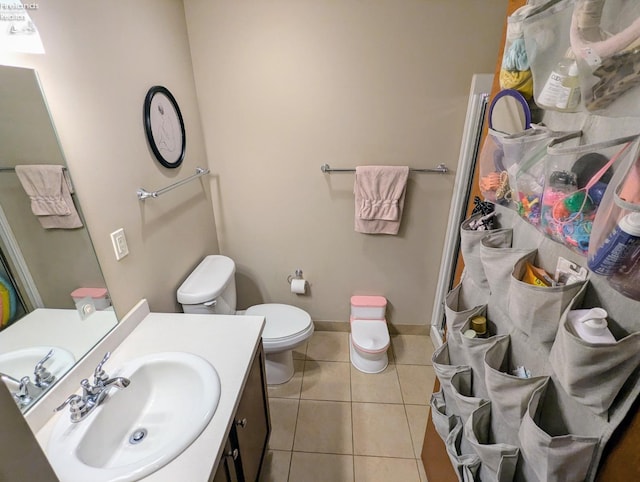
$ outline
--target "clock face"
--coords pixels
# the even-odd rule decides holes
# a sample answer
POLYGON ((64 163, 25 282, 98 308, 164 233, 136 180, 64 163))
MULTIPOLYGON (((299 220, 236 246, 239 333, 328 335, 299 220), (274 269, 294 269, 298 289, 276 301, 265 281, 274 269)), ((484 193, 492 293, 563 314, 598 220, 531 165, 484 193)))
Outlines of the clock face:
POLYGON ((172 95, 165 87, 156 86, 151 88, 147 94, 144 105, 144 114, 145 130, 150 147, 158 161, 164 166, 170 168, 176 168, 181 164, 185 153, 186 140, 183 120, 177 103, 172 95))

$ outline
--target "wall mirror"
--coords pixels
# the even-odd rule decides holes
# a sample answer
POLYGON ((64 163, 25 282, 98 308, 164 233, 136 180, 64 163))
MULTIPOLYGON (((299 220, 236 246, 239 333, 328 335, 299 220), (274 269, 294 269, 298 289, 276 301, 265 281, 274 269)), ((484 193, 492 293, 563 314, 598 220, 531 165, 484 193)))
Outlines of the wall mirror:
MULTIPOLYGON (((68 170, 37 74, 33 69, 0 66, 0 294, 2 322, 0 332, 0 375, 23 412, 27 411, 39 397, 91 349, 118 321, 110 304, 105 282, 75 194, 69 197, 79 216, 82 227, 70 229, 46 229, 32 212, 30 199, 16 173, 16 166, 51 164, 62 167, 63 182, 72 188, 72 177, 68 170)), ((47 184, 57 182, 47 177, 47 184)))

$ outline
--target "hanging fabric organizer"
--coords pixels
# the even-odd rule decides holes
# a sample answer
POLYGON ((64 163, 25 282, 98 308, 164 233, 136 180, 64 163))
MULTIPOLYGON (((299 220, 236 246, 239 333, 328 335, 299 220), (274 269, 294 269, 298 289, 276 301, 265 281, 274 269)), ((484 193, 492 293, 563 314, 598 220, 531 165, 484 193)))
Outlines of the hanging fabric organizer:
POLYGON ((604 279, 594 276, 582 282, 553 287, 534 286, 520 280, 526 261, 553 272, 559 255, 584 266, 584 258, 546 237, 508 208, 496 206, 500 228, 490 231, 468 230, 469 219, 461 227, 461 251, 466 266, 461 281, 445 298, 447 341, 433 354, 432 363, 442 389, 431 398, 431 413, 436 430, 443 439, 459 480, 491 482, 568 482, 593 481, 605 446, 640 392, 640 324, 637 317, 637 305, 610 288, 604 279), (568 310, 601 306, 609 313, 609 327, 617 340, 614 344, 595 345, 578 338, 566 325, 568 310), (468 338, 462 334, 469 328, 471 318, 478 315, 486 317, 488 338, 468 338), (513 373, 520 366, 530 374, 530 378, 520 378, 513 373))

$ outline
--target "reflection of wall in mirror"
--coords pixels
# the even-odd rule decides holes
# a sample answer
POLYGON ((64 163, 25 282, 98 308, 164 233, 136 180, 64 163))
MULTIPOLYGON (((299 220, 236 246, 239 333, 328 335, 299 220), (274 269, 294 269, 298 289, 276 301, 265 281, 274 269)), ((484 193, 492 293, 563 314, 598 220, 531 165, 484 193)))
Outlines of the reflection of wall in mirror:
MULTIPOLYGON (((0 204, 9 223, 10 228, 20 247, 44 305, 51 308, 75 308, 70 295, 71 291, 81 286, 104 287, 105 284, 86 229, 62 230, 44 230, 31 212, 29 199, 13 171, 1 171, 0 176, 0 204)), ((0 66, 0 159, 1 167, 6 168, 21 164, 49 164, 66 165, 60 148, 36 74, 33 70, 13 67, 0 66)), ((8 259, 10 270, 15 271, 12 260, 8 259)), ((25 299, 28 309, 35 308, 25 299)), ((18 289, 23 288, 18 279, 18 289)))

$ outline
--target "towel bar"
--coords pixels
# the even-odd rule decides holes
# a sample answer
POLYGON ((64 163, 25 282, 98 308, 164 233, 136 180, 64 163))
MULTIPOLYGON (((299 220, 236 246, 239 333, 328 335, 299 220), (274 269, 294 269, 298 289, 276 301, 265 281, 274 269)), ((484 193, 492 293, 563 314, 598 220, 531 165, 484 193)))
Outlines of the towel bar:
MULTIPOLYGON (((74 188, 69 175, 68 170, 66 166, 62 166, 63 175, 65 180, 67 183, 69 190, 71 194, 75 194, 74 188)), ((11 172, 15 173, 15 167, 0 167, 0 172, 11 172)))
MULTIPOLYGON (((420 169, 410 168, 410 172, 427 173, 438 173, 443 174, 449 172, 449 170, 444 163, 440 163, 434 168, 428 168, 420 169)), ((325 164, 321 166, 321 170, 323 173, 340 172, 356 172, 355 168, 348 168, 344 169, 340 168, 331 168, 329 164, 325 164)))
MULTIPOLYGON (((15 167, 0 167, 0 172, 15 172, 15 167)), ((62 169, 63 171, 67 171, 67 168, 63 166, 62 169)))
POLYGON ((138 189, 137 194, 139 200, 143 201, 148 198, 156 198, 165 193, 176 188, 197 178, 207 174, 211 171, 207 168, 196 167, 196 173, 189 177, 168 186, 159 190, 151 192, 147 191, 143 188, 138 189))

